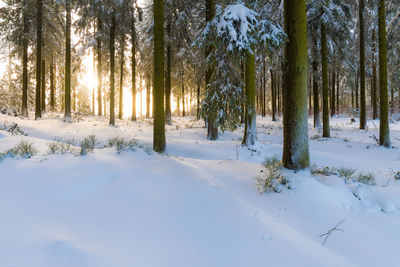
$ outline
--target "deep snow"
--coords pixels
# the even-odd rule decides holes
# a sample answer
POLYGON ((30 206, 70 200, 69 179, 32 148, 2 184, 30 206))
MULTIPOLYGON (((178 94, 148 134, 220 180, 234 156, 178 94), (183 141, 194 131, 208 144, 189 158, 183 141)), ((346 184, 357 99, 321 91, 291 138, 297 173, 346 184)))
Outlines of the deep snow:
POLYGON ((351 167, 361 172, 373 172, 377 181, 377 186, 367 186, 357 183, 345 183, 344 179, 334 176, 312 176, 306 171, 296 173, 283 171, 294 189, 278 193, 258 194, 255 179, 263 169, 262 164, 266 157, 282 154, 282 131, 281 122, 272 123, 270 118, 257 118, 259 143, 251 151, 240 146, 243 129, 222 134, 219 141, 212 142, 205 139, 206 133, 203 123, 192 118, 174 118, 174 126, 167 126, 167 151, 162 155, 151 153, 152 126, 150 121, 135 122, 117 121, 117 128, 109 127, 106 118, 86 117, 65 124, 59 114, 48 114, 46 118, 39 121, 16 118, 0 115, 0 123, 16 122, 28 136, 13 135, 0 130, 0 152, 9 149, 21 140, 31 141, 40 152, 30 159, 7 159, 0 162, 0 266, 36 267, 59 266, 114 266, 308 266, 397 266, 400 261, 398 250, 400 235, 400 183, 394 179, 394 174, 400 170, 400 123, 391 124, 392 149, 377 147, 369 136, 378 135, 378 121, 369 121, 367 131, 358 131, 358 123, 351 123, 348 117, 334 118, 331 122, 331 139, 318 138, 318 130, 310 130, 311 162, 321 167, 351 167), (92 133, 97 136, 98 149, 86 156, 66 155, 48 155, 47 144, 57 137, 79 141, 92 133), (117 152, 101 147, 112 137, 136 138, 143 147, 134 152, 117 152), (323 247, 321 235, 344 219, 340 227, 344 232, 335 231, 323 247))

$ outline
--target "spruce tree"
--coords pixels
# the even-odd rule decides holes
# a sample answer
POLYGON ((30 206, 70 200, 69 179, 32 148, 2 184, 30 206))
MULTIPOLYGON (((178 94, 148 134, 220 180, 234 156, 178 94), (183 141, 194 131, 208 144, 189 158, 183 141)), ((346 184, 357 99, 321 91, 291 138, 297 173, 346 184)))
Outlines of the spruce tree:
POLYGON ((165 126, 164 97, 164 0, 154 0, 153 10, 154 14, 154 60, 153 95, 154 124, 153 137, 153 147, 154 151, 159 152, 164 152, 166 147, 165 126))
POLYGON ((386 28, 386 13, 385 0, 379 0, 378 16, 379 20, 379 71, 380 93, 380 134, 379 141, 380 145, 388 148, 391 146, 390 141, 389 120, 389 116, 388 107, 389 109, 388 100, 388 92, 387 69, 387 51, 386 28))
POLYGON ((306 7, 306 0, 295 0, 297 1, 284 0, 284 23, 285 31, 288 36, 288 41, 285 46, 285 54, 284 87, 285 88, 283 109, 284 109, 283 117, 284 133, 283 164, 286 168, 293 169, 303 169, 309 167, 308 123, 307 104, 307 34, 306 7))

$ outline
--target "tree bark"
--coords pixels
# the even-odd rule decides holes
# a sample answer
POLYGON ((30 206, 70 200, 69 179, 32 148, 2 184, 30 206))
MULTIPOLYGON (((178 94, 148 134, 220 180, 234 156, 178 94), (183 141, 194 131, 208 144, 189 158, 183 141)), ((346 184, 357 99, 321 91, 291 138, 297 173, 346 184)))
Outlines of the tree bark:
POLYGON ((131 20, 131 37, 132 41, 131 48, 131 54, 132 60, 131 58, 132 63, 131 70, 132 71, 131 76, 132 96, 132 113, 131 120, 133 121, 137 121, 136 106, 136 96, 137 92, 136 87, 136 32, 135 23, 134 12, 133 12, 131 20))
MULTIPOLYGON (((172 56, 171 45, 168 41, 167 50, 166 61, 166 65, 165 90, 165 110, 166 122, 168 125, 172 125, 171 108, 171 76, 172 60, 172 56)), ((169 22, 167 26, 167 35, 170 36, 171 32, 171 23, 169 22)))
POLYGON ((41 86, 41 107, 42 113, 45 112, 46 108, 46 66, 44 58, 42 61, 42 68, 41 75, 42 73, 41 86))
POLYGON ((246 77, 245 81, 246 87, 246 96, 245 119, 245 127, 244 136, 242 141, 242 145, 250 146, 254 146, 257 138, 256 131, 257 133, 256 122, 256 99, 255 78, 256 80, 255 71, 255 57, 254 52, 248 50, 246 58, 246 77))
POLYGON ((275 73, 271 68, 270 72, 271 80, 271 94, 272 98, 271 100, 272 108, 271 106, 272 112, 272 121, 276 121, 276 98, 277 100, 276 93, 276 86, 275 77, 275 73))
POLYGON ((43 8, 43 4, 42 0, 37 0, 37 35, 36 40, 37 44, 36 59, 36 82, 35 109, 35 120, 36 120, 42 117, 41 110, 41 75, 42 47, 42 24, 43 8))
MULTIPOLYGON (((97 89, 98 111, 98 116, 101 116, 103 112, 102 111, 102 50, 101 52, 102 48, 101 38, 99 36, 97 39, 97 78, 98 82, 97 89)), ((98 14, 98 26, 97 24, 98 30, 98 35, 102 35, 102 23, 101 16, 102 15, 98 14)))
POLYGON ((313 65, 313 87, 314 107, 314 128, 318 128, 321 126, 320 121, 320 116, 319 97, 318 78, 318 61, 315 59, 314 58, 313 65))
POLYGON ((66 0, 66 34, 66 47, 65 70, 65 112, 64 119, 67 123, 71 121, 71 5, 70 0, 66 0))
POLYGON ((359 17, 360 33, 359 31, 360 39, 360 129, 366 129, 367 120, 366 115, 366 99, 365 78, 365 39, 364 34, 365 36, 364 25, 364 12, 365 8, 364 4, 364 0, 360 0, 359 3, 359 17))
POLYGON ((50 107, 52 111, 55 111, 55 91, 54 74, 54 63, 52 60, 50 63, 50 107))
POLYGON ((154 63, 153 100, 154 120, 153 143, 153 147, 154 151, 159 152, 164 152, 166 147, 165 126, 164 97, 164 0, 154 0, 154 63))
POLYGON ((336 101, 336 96, 335 92, 336 88, 336 73, 333 69, 332 73, 331 84, 331 117, 334 117, 336 113, 335 103, 336 101))
POLYGON ((324 23, 322 23, 321 26, 321 45, 322 67, 322 83, 323 105, 323 137, 330 137, 329 114, 329 102, 328 73, 328 69, 327 46, 327 38, 326 27, 324 23))
POLYGON ((284 0, 284 23, 285 31, 288 36, 288 41, 285 46, 284 92, 283 115, 284 135, 283 156, 282 161, 285 168, 298 170, 310 167, 309 166, 308 121, 307 92, 307 62, 308 58, 307 45, 306 0, 298 0, 294 1, 288 0, 284 0))
POLYGON ((114 9, 112 15, 111 19, 110 36, 110 43, 109 47, 110 51, 110 118, 109 125, 111 126, 115 126, 115 110, 114 106, 115 96, 115 40, 116 22, 115 11, 114 9))
POLYGON ((378 114, 377 113, 377 70, 375 54, 376 54, 376 34, 375 29, 373 29, 372 34, 372 62, 373 74, 372 78, 371 95, 371 99, 373 111, 373 120, 377 119, 378 114))
MULTIPOLYGON (((217 140, 218 138, 218 127, 216 123, 215 119, 209 118, 207 118, 207 125, 208 129, 207 134, 207 138, 210 140, 217 140)), ((206 0, 206 21, 209 22, 215 17, 216 13, 215 0, 206 0)), ((213 71, 214 67, 212 63, 208 62, 206 69, 206 88, 208 89, 213 71)), ((206 50, 206 59, 212 52, 212 47, 208 46, 206 50)))
POLYGON ((122 37, 120 52, 120 79, 119 102, 119 109, 118 118, 121 119, 123 118, 123 88, 124 70, 124 57, 125 41, 125 37, 122 37))
POLYGON ((23 41, 23 77, 22 82, 23 86, 22 95, 22 105, 21 109, 22 113, 22 116, 27 117, 28 117, 28 63, 28 48, 29 40, 28 38, 29 32, 28 11, 27 0, 26 0, 22 3, 24 3, 23 12, 23 21, 24 27, 23 32, 24 30, 23 41))
POLYGON ((387 64, 387 51, 386 28, 386 15, 385 0, 379 0, 378 16, 379 18, 379 71, 380 93, 380 136, 379 141, 380 145, 388 148, 391 146, 390 141, 389 121, 388 106, 388 99, 387 64))

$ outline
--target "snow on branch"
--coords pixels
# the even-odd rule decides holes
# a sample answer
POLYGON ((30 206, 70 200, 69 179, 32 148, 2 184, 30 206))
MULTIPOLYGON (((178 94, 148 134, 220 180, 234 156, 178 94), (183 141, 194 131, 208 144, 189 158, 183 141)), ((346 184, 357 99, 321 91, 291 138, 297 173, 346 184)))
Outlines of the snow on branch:
POLYGON ((232 4, 223 9, 219 7, 215 18, 210 22, 209 22, 199 38, 197 45, 202 46, 210 40, 215 40, 223 43, 228 51, 253 51, 254 46, 267 43, 272 48, 280 46, 286 40, 286 36, 281 26, 268 19, 261 19, 261 16, 255 11, 245 6, 245 5, 242 1, 238 1, 236 4, 232 4))

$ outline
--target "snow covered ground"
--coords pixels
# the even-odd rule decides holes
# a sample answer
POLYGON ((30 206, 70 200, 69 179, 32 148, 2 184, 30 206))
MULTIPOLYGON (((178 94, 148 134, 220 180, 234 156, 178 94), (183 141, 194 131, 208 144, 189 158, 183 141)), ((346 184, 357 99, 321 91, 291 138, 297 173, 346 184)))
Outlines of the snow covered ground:
POLYGON ((22 140, 32 142, 39 152, 30 159, 6 159, 0 162, 0 266, 37 267, 89 266, 93 267, 158 266, 210 266, 398 266, 400 259, 399 249, 400 231, 400 182, 393 179, 400 168, 400 122, 391 124, 392 149, 379 148, 371 137, 378 136, 379 121, 369 121, 367 131, 358 131, 358 122, 352 124, 349 117, 334 118, 331 122, 331 139, 320 139, 321 133, 310 128, 310 142, 311 160, 315 167, 350 167, 360 173, 373 173, 377 185, 369 186, 355 182, 348 182, 337 176, 312 175, 305 171, 296 173, 283 171, 292 188, 279 193, 258 194, 255 178, 266 172, 262 164, 266 158, 276 155, 280 157, 283 143, 281 122, 271 122, 271 118, 258 118, 258 145, 251 150, 240 146, 243 129, 222 134, 220 141, 212 142, 205 139, 206 131, 202 122, 189 118, 174 118, 174 126, 167 127, 167 151, 162 155, 151 152, 152 126, 150 121, 135 122, 117 121, 117 127, 111 128, 105 118, 85 117, 70 124, 63 122, 60 114, 49 114, 47 118, 37 121, 0 115, 0 124, 16 122, 28 136, 22 136, 0 131, 0 152, 8 150, 22 140), (88 135, 95 135, 97 140, 95 152, 84 156, 72 154, 48 155, 48 146, 55 138, 74 139, 76 145, 88 135), (138 150, 118 153, 113 148, 103 148, 109 138, 138 139, 138 150), (344 231, 334 231, 324 245, 322 235, 344 219, 339 228, 344 231))

